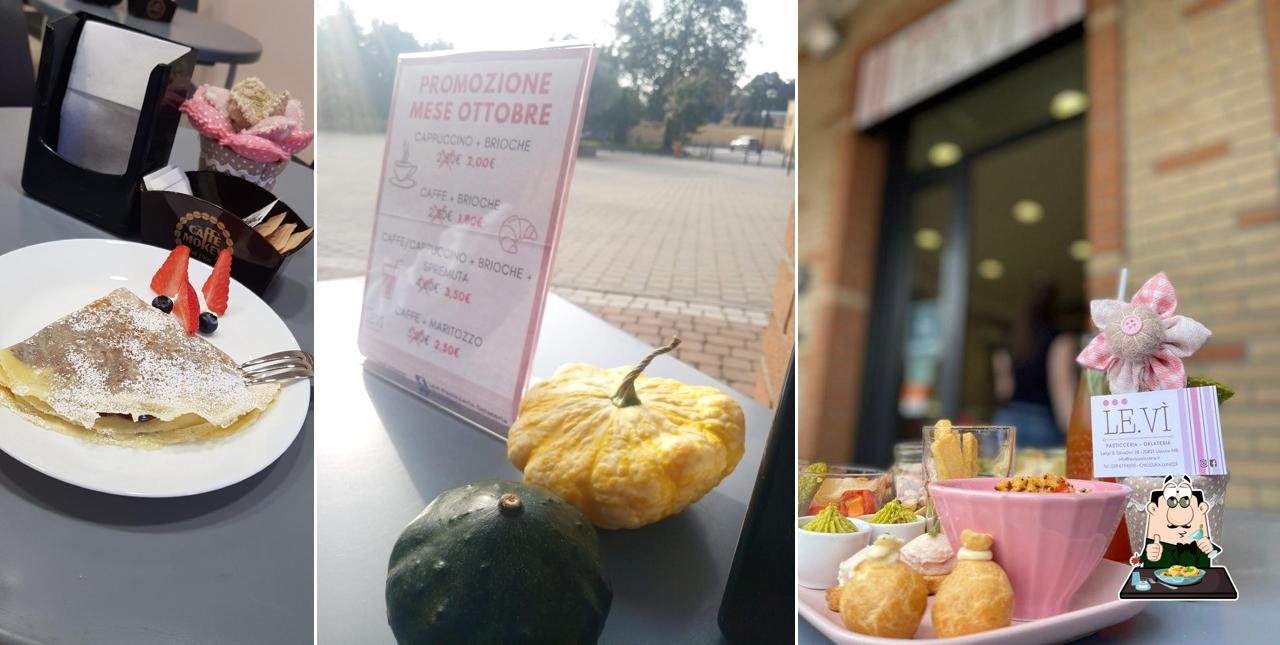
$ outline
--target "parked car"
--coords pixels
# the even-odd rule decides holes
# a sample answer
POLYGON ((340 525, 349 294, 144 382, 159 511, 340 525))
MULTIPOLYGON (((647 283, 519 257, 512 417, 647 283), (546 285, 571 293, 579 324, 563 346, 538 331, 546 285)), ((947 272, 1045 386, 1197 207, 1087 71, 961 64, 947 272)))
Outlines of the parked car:
POLYGON ((758 138, 748 135, 741 135, 732 141, 729 145, 730 150, 734 152, 742 150, 750 152, 761 152, 762 148, 762 142, 758 138))

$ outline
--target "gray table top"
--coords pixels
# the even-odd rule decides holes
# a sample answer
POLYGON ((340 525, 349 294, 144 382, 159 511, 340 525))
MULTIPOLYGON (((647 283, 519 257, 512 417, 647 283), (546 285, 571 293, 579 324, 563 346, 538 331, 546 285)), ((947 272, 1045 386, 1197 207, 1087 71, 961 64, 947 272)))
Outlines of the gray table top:
MULTIPOLYGON (((1280 557, 1274 549, 1280 542, 1280 514, 1228 509, 1225 515, 1226 530, 1217 538, 1224 553, 1215 563, 1228 569, 1240 596, 1237 601, 1150 602, 1138 616, 1075 641, 1081 644, 1127 643, 1141 644, 1196 643, 1248 643, 1275 642, 1275 634, 1280 631, 1280 614, 1274 611, 1276 600, 1280 595, 1280 557)), ((801 617, 798 621, 798 643, 802 645, 826 645, 832 642, 801 617)))
MULTIPOLYGON (((0 642, 132 644, 159 643, 310 643, 313 631, 313 433, 310 413, 298 438, 276 463, 248 480, 217 492, 177 499, 134 499, 86 491, 47 477, 0 453, 0 635, 0 642)), ((0 108, 0 139, 14 143, 0 149, 0 253, 36 243, 61 239, 111 237, 108 233, 26 197, 19 185, 30 109, 0 108)), ((312 297, 314 245, 310 245, 291 260, 263 298, 282 316, 303 349, 313 349, 312 297)), ((295 163, 279 178, 275 192, 308 220, 313 222, 312 171, 295 163)), ((180 129, 170 162, 187 169, 196 168, 199 147, 194 130, 180 129)))
POLYGON ((197 62, 201 64, 227 63, 244 64, 256 62, 262 54, 262 44, 251 35, 224 23, 182 8, 178 8, 171 24, 138 18, 129 14, 127 10, 127 0, 111 7, 86 3, 78 0, 32 0, 32 4, 48 17, 55 18, 82 11, 197 49, 197 62))
MULTIPOLYGON (((465 424, 399 388, 365 372, 356 343, 364 280, 358 278, 317 283, 317 339, 324 348, 324 373, 315 386, 321 414, 317 427, 318 484, 317 583, 318 638, 320 643, 393 643, 385 616, 384 585, 390 551, 401 530, 439 493, 471 481, 493 478, 519 480, 522 474, 508 463, 504 442, 465 424)), ((598 532, 608 577, 615 593, 602 643, 712 643, 722 640, 715 620, 772 419, 772 411, 666 355, 657 359, 645 373, 718 387, 735 396, 746 412, 746 453, 734 472, 707 496, 678 515, 642 529, 598 532)), ((603 366, 632 365, 652 349, 642 342, 555 295, 548 300, 533 367, 535 377, 546 378, 564 362, 586 362, 603 366)))

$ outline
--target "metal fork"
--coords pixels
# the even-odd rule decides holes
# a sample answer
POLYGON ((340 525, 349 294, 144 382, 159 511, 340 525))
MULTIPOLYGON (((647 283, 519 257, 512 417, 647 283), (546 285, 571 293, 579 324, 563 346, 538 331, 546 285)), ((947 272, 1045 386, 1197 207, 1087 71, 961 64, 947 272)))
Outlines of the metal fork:
POLYGON ((302 378, 310 378, 314 376, 314 359, 312 355, 300 350, 288 350, 267 355, 247 361, 239 366, 247 384, 252 385, 276 382, 284 382, 302 378))

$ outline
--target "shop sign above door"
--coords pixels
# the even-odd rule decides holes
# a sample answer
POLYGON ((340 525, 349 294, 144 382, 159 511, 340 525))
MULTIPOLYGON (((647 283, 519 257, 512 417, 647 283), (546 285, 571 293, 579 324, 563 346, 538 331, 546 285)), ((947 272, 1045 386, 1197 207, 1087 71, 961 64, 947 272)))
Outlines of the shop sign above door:
POLYGON ((952 0, 864 53, 860 58, 854 114, 856 127, 867 128, 1083 19, 1086 0, 952 0))

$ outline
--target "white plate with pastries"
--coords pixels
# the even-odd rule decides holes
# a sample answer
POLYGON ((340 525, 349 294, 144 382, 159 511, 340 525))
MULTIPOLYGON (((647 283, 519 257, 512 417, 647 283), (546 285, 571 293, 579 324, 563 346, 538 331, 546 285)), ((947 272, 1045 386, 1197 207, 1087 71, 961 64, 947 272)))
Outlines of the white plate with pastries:
POLYGON ((1129 619, 1141 612, 1145 606, 1145 602, 1118 600, 1117 592, 1133 570, 1128 565, 1103 559, 1073 598, 1070 610, 1059 615, 1037 620, 1015 621, 1007 627, 960 637, 939 639, 930 620, 933 597, 929 598, 929 607, 912 639, 883 638, 856 633, 846 628, 839 613, 828 609, 824 590, 808 589, 797 585, 797 606, 800 616, 837 645, 885 645, 897 643, 945 643, 949 645, 1029 645, 1067 642, 1129 619))
MULTIPOLYGON (((179 444, 147 449, 91 442, 39 427, 11 410, 0 406, 0 450, 30 467, 49 476, 86 489, 135 497, 177 497, 213 491, 243 481, 271 465, 296 440, 312 400, 309 380, 286 383, 270 406, 253 422, 229 436, 196 443, 179 444)), ((58 319, 119 288, 126 288, 149 304, 155 296, 149 282, 168 256, 169 250, 137 243, 102 239, 80 239, 51 242, 25 247, 0 256, 0 274, 12 277, 0 283, 0 301, 7 303, 5 314, 0 317, 0 349, 19 343, 58 319)), ((278 351, 300 348, 284 321, 251 290, 232 279, 228 291, 228 307, 215 332, 203 337, 237 363, 278 351)), ((188 265, 189 282, 198 293, 213 268, 193 258, 188 265)))

